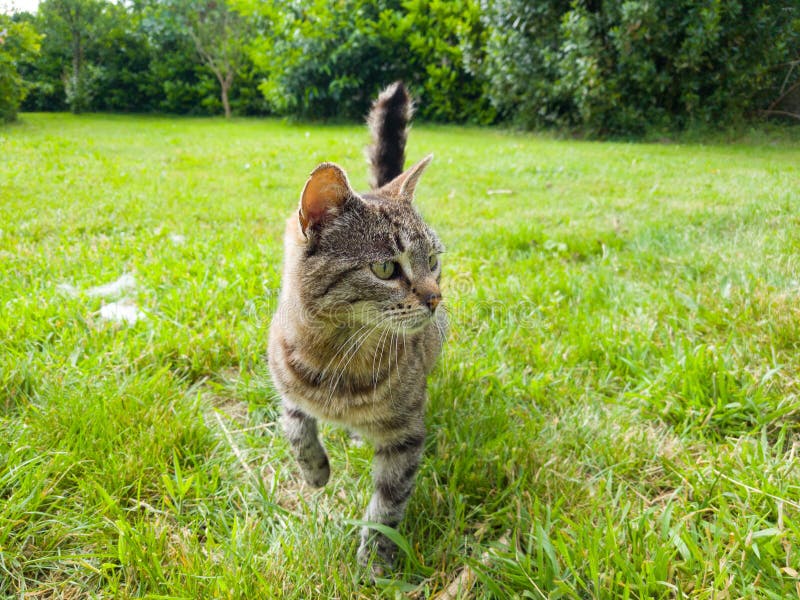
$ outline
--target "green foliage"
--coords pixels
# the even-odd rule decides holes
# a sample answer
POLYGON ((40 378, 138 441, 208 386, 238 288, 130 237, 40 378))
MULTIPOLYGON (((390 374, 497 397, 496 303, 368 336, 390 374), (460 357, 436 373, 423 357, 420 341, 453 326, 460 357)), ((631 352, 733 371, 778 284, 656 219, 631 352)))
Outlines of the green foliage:
MULTIPOLYGON (((63 110, 67 107, 77 111, 160 112, 187 114, 218 114, 222 109, 217 78, 201 61, 185 23, 180 22, 171 6, 159 0, 146 0, 131 4, 117 4, 104 0, 45 0, 37 15, 23 17, 45 35, 40 55, 21 64, 21 72, 33 82, 31 92, 22 108, 29 110, 63 110), (76 7, 80 8, 78 21, 72 16, 76 7)), ((235 67, 235 83, 231 87, 229 100, 234 111, 240 114, 264 114, 268 109, 257 88, 260 77, 251 61, 245 56, 235 67)), ((174 3, 182 9, 185 3, 174 3)))
POLYGON ((148 63, 151 53, 148 40, 138 29, 138 18, 123 6, 100 0, 45 0, 31 21, 44 36, 42 51, 38 57, 24 66, 27 76, 35 79, 36 84, 25 104, 27 110, 63 110, 67 107, 74 112, 97 110, 115 110, 120 111, 147 110, 151 104, 147 94, 148 63))
POLYGON ((692 0, 630 0, 625 2, 551 1, 532 3, 515 0, 483 2, 488 33, 487 58, 482 71, 489 80, 492 101, 502 113, 528 127, 557 124, 596 134, 642 133, 650 129, 733 123, 750 116, 774 94, 784 73, 777 67, 793 58, 800 43, 800 9, 795 1, 725 2, 710 0, 698 3, 692 0))
POLYGON ((385 34, 397 26, 399 0, 346 0, 334 3, 323 0, 309 2, 284 2, 279 12, 272 6, 259 13, 272 22, 272 31, 253 46, 252 58, 268 75, 261 87, 269 103, 276 111, 316 119, 338 117, 361 119, 365 115, 372 100, 381 87, 408 74, 408 48, 385 34))
POLYGON ((246 46, 252 34, 251 21, 240 14, 228 2, 221 0, 164 0, 152 4, 152 11, 164 24, 164 28, 190 39, 195 53, 204 66, 212 72, 219 85, 221 102, 226 117, 231 117, 230 92, 237 76, 248 62, 245 51, 246 46))
POLYGON ((102 67, 87 60, 88 50, 96 40, 102 37, 109 22, 104 16, 104 10, 111 5, 103 0, 44 0, 39 7, 38 14, 42 24, 42 29, 46 32, 45 41, 48 53, 55 51, 64 59, 65 66, 60 74, 63 82, 66 103, 72 112, 79 113, 90 109, 93 98, 97 92, 96 85, 102 76, 102 67), (51 49, 51 43, 56 49, 51 49))
POLYGON ((420 114, 423 118, 449 122, 468 122, 486 124, 494 121, 495 111, 488 101, 487 87, 481 77, 468 71, 467 60, 479 61, 482 57, 485 33, 480 17, 480 6, 476 0, 404 0, 401 12, 395 27, 385 32, 399 44, 406 43, 409 49, 408 64, 409 79, 416 87, 420 114))
POLYGON ((19 71, 19 63, 35 55, 40 49, 40 37, 28 23, 22 22, 16 22, 4 15, 0 14, 0 122, 8 122, 16 119, 17 112, 28 91, 30 84, 24 80, 19 71))
POLYGON ((252 58, 268 75, 261 87, 270 105, 278 112, 314 119, 339 118, 362 119, 375 95, 390 82, 401 78, 412 88, 423 118, 445 121, 489 123, 496 113, 485 98, 485 87, 480 77, 467 72, 463 53, 481 47, 483 36, 478 4, 473 0, 447 2, 436 0, 347 0, 335 3, 318 0, 310 3, 285 2, 279 5, 239 3, 269 24, 265 34, 253 45, 252 58))
POLYGON ((204 106, 204 100, 216 99, 216 84, 211 73, 201 65, 197 58, 192 41, 184 31, 170 26, 170 20, 165 17, 157 4, 144 6, 140 12, 141 23, 140 27, 149 44, 149 60, 147 76, 148 94, 155 111, 160 112, 195 115, 208 113, 204 106))
POLYGON ((95 91, 96 83, 102 78, 102 69, 95 65, 89 64, 84 66, 76 72, 65 72, 63 76, 64 84, 65 101, 73 113, 79 113, 84 112, 91 107, 92 101, 95 95, 95 91))
POLYGON ((276 1, 144 0, 115 4, 107 0, 45 0, 32 23, 45 36, 39 57, 19 63, 19 73, 33 84, 24 109, 48 110, 161 111, 189 114, 215 114, 229 107, 240 115, 273 112, 309 119, 362 119, 376 93, 393 80, 404 79, 417 99, 420 119, 483 124, 506 120, 526 128, 559 127, 598 137, 738 125, 759 116, 783 90, 800 82, 800 71, 788 68, 800 48, 800 8, 795 1, 641 0, 602 3, 591 0, 404 0, 276 1))
POLYGON ((141 14, 129 13, 123 4, 109 4, 105 8, 103 17, 106 23, 101 34, 94 41, 89 55, 94 68, 101 71, 93 86, 95 93, 90 106, 92 110, 125 112, 140 112, 155 110, 155 90, 151 84, 152 77, 151 64, 156 55, 152 47, 151 41, 141 25, 141 14))
POLYGON ((49 30, 44 24, 41 16, 24 13, 15 17, 23 20, 36 30, 42 37, 40 52, 20 63, 19 68, 26 80, 30 81, 30 90, 21 107, 25 111, 62 111, 67 109, 63 80, 64 65, 67 58, 67 51, 65 45, 61 43, 55 32, 49 30))

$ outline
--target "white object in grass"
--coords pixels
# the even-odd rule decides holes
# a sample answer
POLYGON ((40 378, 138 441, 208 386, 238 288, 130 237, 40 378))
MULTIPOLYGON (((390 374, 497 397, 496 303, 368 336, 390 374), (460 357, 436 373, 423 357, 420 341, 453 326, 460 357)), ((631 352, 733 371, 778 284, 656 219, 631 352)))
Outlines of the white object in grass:
POLYGON ((122 323, 133 324, 140 320, 145 318, 145 314, 139 310, 135 303, 129 299, 124 299, 116 302, 105 304, 100 308, 99 315, 104 320, 122 323))

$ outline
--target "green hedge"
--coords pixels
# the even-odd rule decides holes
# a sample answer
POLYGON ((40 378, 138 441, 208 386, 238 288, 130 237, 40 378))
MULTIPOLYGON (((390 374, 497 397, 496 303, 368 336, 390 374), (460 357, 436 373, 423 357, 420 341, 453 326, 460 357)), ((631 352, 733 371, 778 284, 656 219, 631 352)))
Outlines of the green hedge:
MULTIPOLYGON (((593 136, 636 136, 652 131, 726 127, 759 116, 784 85, 800 78, 797 68, 786 82, 789 61, 800 59, 800 2, 796 0, 572 0, 305 0, 226 0, 250 22, 245 43, 250 59, 238 71, 230 97, 236 114, 274 113, 313 119, 362 119, 377 91, 395 79, 404 79, 417 99, 421 119, 482 124, 505 121, 526 128, 557 127, 593 136)), ((166 0, 142 0, 120 5, 104 0, 43 0, 37 16, 19 17, 44 36, 38 58, 12 57, 0 47, 0 94, 16 103, 31 89, 23 108, 33 110, 92 110, 215 114, 221 111, 216 79, 197 57, 191 39, 165 15, 166 0), (75 78, 71 60, 74 44, 63 16, 64 6, 83 7, 83 67, 75 78)), ((212 0, 194 0, 199 7, 212 0)))
POLYGON ((505 116, 526 127, 565 126, 596 134, 640 133, 653 129, 729 124, 754 116, 775 94, 787 71, 779 66, 800 55, 800 6, 796 0, 643 0, 582 2, 505 0, 484 0, 482 6, 488 37, 482 73, 488 81, 492 103, 505 116))

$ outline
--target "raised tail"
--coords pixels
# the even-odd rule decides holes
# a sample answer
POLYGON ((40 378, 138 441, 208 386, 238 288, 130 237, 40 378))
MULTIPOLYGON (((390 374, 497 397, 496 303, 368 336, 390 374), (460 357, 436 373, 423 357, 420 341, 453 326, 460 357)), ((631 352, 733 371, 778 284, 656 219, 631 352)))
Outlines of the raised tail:
POLYGON ((403 172, 408 126, 413 114, 413 102, 404 84, 399 81, 390 85, 381 93, 373 104, 367 120, 372 137, 372 144, 368 149, 368 156, 370 164, 370 184, 373 189, 379 188, 392 180, 403 172))

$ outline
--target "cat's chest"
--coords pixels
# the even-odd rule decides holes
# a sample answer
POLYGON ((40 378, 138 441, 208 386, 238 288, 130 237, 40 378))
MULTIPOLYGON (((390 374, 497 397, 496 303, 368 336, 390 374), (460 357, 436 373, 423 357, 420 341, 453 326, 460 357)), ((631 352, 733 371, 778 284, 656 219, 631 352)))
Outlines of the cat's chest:
POLYGON ((422 365, 420 337, 387 332, 369 340, 359 338, 357 333, 343 339, 317 339, 315 344, 308 340, 280 340, 282 383, 295 402, 315 417, 336 421, 349 425, 384 419, 393 413, 406 411, 410 405, 418 403, 416 398, 424 388, 425 370, 422 365))

